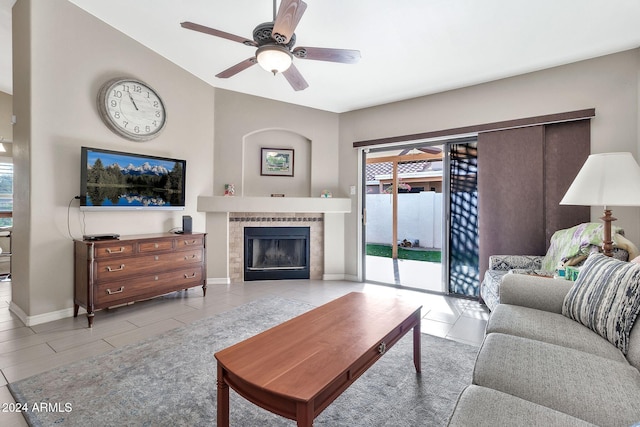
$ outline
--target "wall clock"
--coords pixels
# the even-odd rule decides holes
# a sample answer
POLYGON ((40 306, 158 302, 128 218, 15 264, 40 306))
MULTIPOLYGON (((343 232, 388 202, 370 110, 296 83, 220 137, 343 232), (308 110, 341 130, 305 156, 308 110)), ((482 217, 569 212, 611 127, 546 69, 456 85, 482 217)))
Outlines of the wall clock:
POLYGON ((98 94, 97 105, 100 116, 106 125, 114 132, 124 138, 134 141, 146 141, 158 136, 165 126, 167 118, 165 107, 159 95, 148 85, 142 81, 130 78, 115 78, 103 84, 98 94))

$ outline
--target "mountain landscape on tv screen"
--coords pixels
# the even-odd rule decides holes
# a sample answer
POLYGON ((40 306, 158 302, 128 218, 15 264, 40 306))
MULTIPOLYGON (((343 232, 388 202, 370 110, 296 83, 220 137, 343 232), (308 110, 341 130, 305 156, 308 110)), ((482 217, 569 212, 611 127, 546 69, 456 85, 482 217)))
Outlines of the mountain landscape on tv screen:
POLYGON ((180 161, 148 160, 142 161, 137 165, 130 161, 126 167, 122 167, 117 161, 105 162, 96 153, 95 160, 88 158, 87 171, 87 183, 86 206, 181 206, 183 202, 184 176, 183 165, 180 161))

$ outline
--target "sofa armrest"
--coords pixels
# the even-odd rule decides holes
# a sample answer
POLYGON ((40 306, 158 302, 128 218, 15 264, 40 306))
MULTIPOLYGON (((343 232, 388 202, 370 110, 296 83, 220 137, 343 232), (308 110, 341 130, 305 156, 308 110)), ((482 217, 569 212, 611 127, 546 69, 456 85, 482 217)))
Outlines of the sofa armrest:
POLYGON ((495 270, 508 271, 513 269, 536 270, 541 270, 543 256, 531 255, 493 255, 489 257, 489 270, 495 270))
POLYGON ((556 279, 532 275, 512 274, 506 274, 501 284, 499 294, 499 302, 505 304, 517 305, 561 314, 564 298, 575 282, 560 279, 556 279))

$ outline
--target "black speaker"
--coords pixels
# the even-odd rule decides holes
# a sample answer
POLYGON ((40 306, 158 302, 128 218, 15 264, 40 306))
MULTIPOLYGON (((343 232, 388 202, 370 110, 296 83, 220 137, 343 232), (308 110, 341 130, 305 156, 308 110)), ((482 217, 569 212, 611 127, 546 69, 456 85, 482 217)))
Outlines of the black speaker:
POLYGON ((190 216, 186 216, 186 215, 182 217, 182 227, 183 233, 187 234, 191 234, 192 232, 192 217, 190 216))

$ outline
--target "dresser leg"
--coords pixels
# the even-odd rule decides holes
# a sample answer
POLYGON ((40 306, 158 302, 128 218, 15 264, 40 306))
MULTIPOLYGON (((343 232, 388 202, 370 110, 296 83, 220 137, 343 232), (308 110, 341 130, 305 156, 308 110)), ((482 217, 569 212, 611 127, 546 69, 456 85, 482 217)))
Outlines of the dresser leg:
POLYGON ((206 282, 202 287, 203 291, 203 297, 206 296, 206 292, 207 288, 206 282))
POLYGON ((74 304, 74 314, 73 316, 74 318, 78 316, 79 310, 79 306, 78 304, 74 304))
POLYGON ((94 313, 93 312, 89 313, 88 311, 87 315, 88 323, 88 327, 92 329, 94 317, 94 313))

